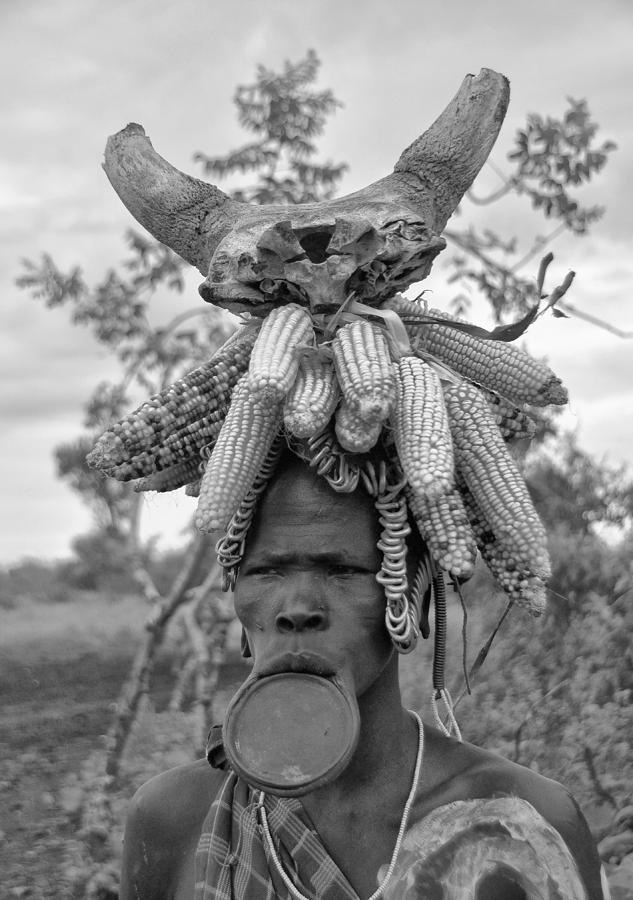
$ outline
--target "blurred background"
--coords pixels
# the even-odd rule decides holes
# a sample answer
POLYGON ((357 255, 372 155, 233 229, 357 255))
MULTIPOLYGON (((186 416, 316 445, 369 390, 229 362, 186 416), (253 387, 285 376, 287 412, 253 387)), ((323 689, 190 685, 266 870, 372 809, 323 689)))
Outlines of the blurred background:
MULTIPOLYGON (((7 897, 116 897, 120 830, 127 800, 142 779, 200 753, 206 729, 244 676, 236 630, 208 547, 190 528, 196 501, 181 491, 143 494, 105 482, 86 469, 82 460, 99 430, 208 355, 234 325, 198 298, 199 274, 149 239, 127 213, 101 170, 105 140, 129 122, 142 123, 158 152, 176 167, 257 203, 347 194, 390 172, 400 154, 441 112, 468 73, 491 67, 511 79, 511 106, 489 161, 446 228, 447 245, 426 281, 409 292, 486 327, 518 320, 535 300, 535 279, 541 257, 553 252, 545 283, 547 293, 576 272, 556 315, 542 315, 518 342, 553 368, 569 389, 571 403, 561 414, 540 417, 537 439, 523 462, 530 489, 551 536, 554 571, 547 614, 538 622, 509 616, 458 712, 466 737, 565 782, 579 799, 600 844, 616 897, 628 897, 633 882, 631 537, 633 436, 633 228, 628 199, 633 170, 631 100, 633 10, 626 0, 596 4, 446 0, 439 8, 407 0, 362 4, 183 0, 179 3, 61 0, 54 4, 9 0, 0 7, 0 207, 0 241, 3 505, 0 545, 0 668, 5 738, 0 739, 4 817, 0 861, 9 873, 7 897)), ((468 584, 469 638, 462 666, 461 607, 451 609, 451 686, 459 696, 468 669, 506 607, 483 570, 468 584)), ((430 647, 423 647, 404 668, 408 703, 428 712, 430 647)))

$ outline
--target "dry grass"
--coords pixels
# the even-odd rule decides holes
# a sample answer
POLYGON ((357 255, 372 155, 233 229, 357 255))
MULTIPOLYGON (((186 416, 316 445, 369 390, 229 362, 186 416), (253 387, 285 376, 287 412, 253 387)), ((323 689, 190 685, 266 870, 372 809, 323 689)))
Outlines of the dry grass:
POLYGON ((22 656, 34 661, 40 658, 62 658, 85 652, 108 652, 114 645, 122 649, 133 646, 141 635, 148 612, 147 606, 137 597, 126 596, 116 600, 99 594, 87 593, 81 597, 57 604, 23 601, 16 608, 2 611, 2 626, 0 630, 0 653, 11 657, 22 656))

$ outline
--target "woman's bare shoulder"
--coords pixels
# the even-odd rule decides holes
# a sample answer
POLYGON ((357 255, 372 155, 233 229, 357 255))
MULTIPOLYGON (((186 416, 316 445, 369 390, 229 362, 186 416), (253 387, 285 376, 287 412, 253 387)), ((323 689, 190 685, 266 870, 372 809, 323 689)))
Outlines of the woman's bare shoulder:
POLYGON ((225 777, 225 773, 219 770, 213 769, 204 758, 192 763, 182 765, 158 774, 142 785, 133 796, 130 806, 130 814, 141 814, 146 821, 156 826, 169 828, 176 827, 179 832, 202 824, 207 812, 225 777))
POLYGON ((126 823, 121 880, 121 900, 159 900, 174 896, 174 887, 190 868, 204 820, 225 776, 223 772, 211 768, 205 759, 177 767, 155 776, 139 788, 130 802, 126 823))
POLYGON ((561 836, 574 856, 592 897, 601 897, 600 884, 600 863, 595 844, 581 810, 570 792, 558 782, 492 752, 465 742, 460 743, 435 732, 430 742, 433 749, 429 755, 436 760, 436 782, 429 799, 431 807, 458 800, 504 797, 515 797, 527 801, 561 836))

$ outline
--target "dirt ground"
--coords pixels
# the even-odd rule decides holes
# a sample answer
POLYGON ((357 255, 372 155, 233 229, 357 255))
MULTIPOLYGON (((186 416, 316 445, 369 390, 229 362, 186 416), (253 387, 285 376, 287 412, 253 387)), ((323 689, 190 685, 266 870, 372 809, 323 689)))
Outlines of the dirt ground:
MULTIPOLYGON (((133 630, 122 635, 112 634, 96 643, 76 641, 66 643, 26 640, 22 630, 19 640, 7 640, 7 631, 0 642, 0 900, 83 900, 86 894, 70 877, 80 824, 82 792, 77 780, 82 768, 104 745, 104 737, 112 719, 113 707, 131 663, 138 636, 133 630)), ((133 762, 123 804, 139 781, 160 770, 183 760, 171 758, 160 749, 173 743, 172 724, 164 710, 173 687, 172 659, 167 652, 160 657, 154 676, 151 697, 154 718, 160 721, 158 727, 144 725, 132 742, 133 762), (153 741, 153 756, 146 739, 153 741)), ((222 674, 216 708, 221 708, 245 676, 244 668, 238 664, 226 666, 222 674)), ((633 871, 609 869, 614 899, 623 900, 632 896, 633 871)), ((101 900, 111 900, 115 895, 106 890, 98 895, 101 900)), ((186 745, 186 736, 181 743, 180 753, 186 745)))
POLYGON ((0 705, 2 709, 2 737, 0 741, 0 802, 3 837, 0 847, 0 865, 6 897, 40 897, 43 887, 52 898, 60 860, 65 842, 73 833, 78 823, 68 814, 70 802, 61 796, 69 774, 77 772, 88 755, 100 746, 110 718, 112 701, 116 698, 130 662, 129 652, 107 659, 94 652, 83 653, 78 658, 29 661, 5 650, 0 660, 0 705))
MULTIPOLYGON (((87 759, 104 745, 104 736, 111 721, 113 707, 131 663, 134 644, 130 642, 119 653, 85 652, 63 659, 56 653, 47 657, 24 646, 0 648, 0 841, 0 900, 25 897, 30 900, 78 900, 83 895, 68 888, 68 847, 75 840, 79 826, 81 792, 76 783, 76 776, 87 759)), ((173 681, 170 656, 164 655, 160 660, 154 677, 151 698, 156 710, 166 706, 173 681)), ((240 683, 240 673, 228 669, 222 682, 240 683)))

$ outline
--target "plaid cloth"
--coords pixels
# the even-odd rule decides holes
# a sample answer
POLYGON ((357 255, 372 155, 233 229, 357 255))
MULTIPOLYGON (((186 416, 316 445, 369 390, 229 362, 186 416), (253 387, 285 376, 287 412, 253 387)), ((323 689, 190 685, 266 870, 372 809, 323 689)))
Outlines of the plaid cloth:
MULTIPOLYGON (((195 859, 195 900, 293 900, 273 862, 257 816, 259 794, 229 769, 224 751, 221 726, 214 726, 210 731, 207 746, 207 759, 213 767, 227 771, 227 776, 204 821, 195 859)), ((266 796, 265 807, 269 825, 277 854, 286 872, 299 891, 315 900, 360 900, 345 877, 328 854, 299 800, 266 796)))
MULTIPOLYGON (((195 858, 195 900, 291 900, 291 896, 279 875, 271 858, 257 818, 257 802, 260 795, 230 771, 204 822, 195 858)), ((298 800, 267 796, 265 803, 270 829, 277 852, 287 874, 302 893, 316 900, 358 900, 358 896, 326 851, 298 800)))
MULTIPOLYGON (((461 866, 472 880, 472 865, 482 856, 477 846, 498 832, 497 857, 506 867, 563 888, 557 896, 586 897, 575 861, 562 838, 527 801, 510 796, 453 802, 439 807, 417 822, 411 820, 401 849, 398 878, 418 896, 439 896, 436 889, 461 866)), ((228 769, 219 728, 213 728, 206 755, 213 766, 227 771, 227 776, 205 819, 195 858, 195 900, 293 900, 273 862, 257 816, 259 794, 228 769)), ((266 796, 265 807, 272 838, 285 872, 300 892, 315 900, 359 900, 357 894, 327 852, 299 800, 266 796)))

